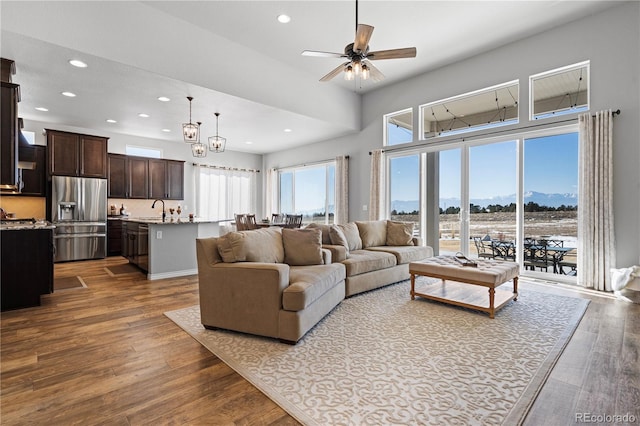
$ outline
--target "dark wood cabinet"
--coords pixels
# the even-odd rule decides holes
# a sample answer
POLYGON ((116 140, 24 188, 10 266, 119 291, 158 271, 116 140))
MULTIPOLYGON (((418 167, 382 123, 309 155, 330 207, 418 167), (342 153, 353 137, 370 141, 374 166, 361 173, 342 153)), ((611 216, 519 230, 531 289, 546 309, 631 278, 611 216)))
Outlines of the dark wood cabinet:
POLYGON ((148 159, 136 157, 128 157, 127 173, 128 193, 126 198, 148 199, 148 159))
POLYGON ((26 230, 2 230, 0 239, 2 252, 1 263, 1 311, 16 309, 40 305, 40 295, 53 292, 53 229, 28 229, 26 230))
POLYGON ((116 219, 109 219, 107 222, 107 256, 119 256, 123 254, 122 248, 123 234, 123 225, 122 220, 116 219))
POLYGON ((184 161, 159 159, 153 159, 142 157, 128 156, 120 154, 108 154, 108 198, 117 198, 156 199, 184 200, 184 161))
POLYGON ((103 137, 90 136, 86 135, 79 135, 79 153, 80 161, 79 166, 80 172, 80 176, 86 177, 103 178, 107 178, 107 143, 108 139, 103 137))
POLYGON ((166 180, 167 196, 166 198, 172 200, 184 200, 184 161, 166 160, 167 166, 167 176, 166 180))
POLYGON ((149 175, 147 158, 128 156, 120 154, 108 154, 108 198, 127 198, 148 199, 148 183, 149 175))
POLYGON ((127 179, 127 156, 119 154, 108 154, 108 198, 127 198, 127 192, 128 188, 127 179))
POLYGON ((51 175, 74 176, 100 178, 107 178, 108 173, 107 154, 107 146, 108 138, 102 137, 78 134, 47 129, 47 143, 49 150, 49 166, 51 175))
POLYGON ((17 190, 18 176, 18 128, 17 105, 19 98, 19 86, 15 84, 2 81, 1 86, 0 107, 1 119, 0 160, 0 185, 1 189, 17 190))
POLYGON ((22 177, 23 187, 20 195, 46 197, 46 147, 37 145, 29 146, 25 146, 21 145, 19 148, 19 158, 25 158, 31 160, 35 163, 35 169, 22 169, 22 177))
POLYGON ((184 189, 184 161, 169 160, 149 159, 149 199, 156 199, 182 200, 184 189))

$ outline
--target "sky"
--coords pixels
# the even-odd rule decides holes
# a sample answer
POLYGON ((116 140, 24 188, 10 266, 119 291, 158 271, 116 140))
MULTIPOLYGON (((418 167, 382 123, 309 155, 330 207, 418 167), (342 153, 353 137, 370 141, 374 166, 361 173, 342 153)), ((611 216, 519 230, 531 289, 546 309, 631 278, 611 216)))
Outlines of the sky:
MULTIPOLYGON (((545 193, 577 193, 578 155, 578 133, 572 133, 561 135, 525 140, 524 157, 524 190, 545 193)), ((516 142, 504 142, 487 145, 481 145, 470 148, 470 198, 487 198, 514 194, 516 190, 516 142)), ((391 199, 396 200, 417 200, 419 168, 417 154, 393 160, 391 168, 391 199)), ((440 198, 460 198, 460 149, 441 151, 440 158, 440 198)))

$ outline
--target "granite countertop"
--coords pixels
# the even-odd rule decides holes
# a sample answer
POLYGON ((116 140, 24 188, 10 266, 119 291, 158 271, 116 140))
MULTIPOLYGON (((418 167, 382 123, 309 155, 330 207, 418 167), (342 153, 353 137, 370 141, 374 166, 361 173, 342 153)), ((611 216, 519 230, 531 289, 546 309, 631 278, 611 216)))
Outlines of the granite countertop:
POLYGON ((17 223, 4 223, 0 224, 0 230, 9 230, 13 231, 18 230, 27 230, 50 229, 55 229, 56 226, 46 221, 39 221, 33 224, 17 223))
POLYGON ((189 219, 188 217, 176 219, 177 218, 172 219, 169 217, 167 217, 164 223, 159 217, 127 217, 122 219, 123 221, 159 225, 174 225, 189 224, 212 223, 218 223, 222 222, 231 221, 231 219, 227 220, 211 220, 200 218, 189 219))

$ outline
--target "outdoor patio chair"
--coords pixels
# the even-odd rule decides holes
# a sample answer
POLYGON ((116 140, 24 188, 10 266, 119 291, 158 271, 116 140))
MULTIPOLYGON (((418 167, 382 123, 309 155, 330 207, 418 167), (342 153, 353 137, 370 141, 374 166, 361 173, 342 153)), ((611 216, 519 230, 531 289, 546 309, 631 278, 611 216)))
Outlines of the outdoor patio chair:
POLYGON ((285 218, 285 214, 277 213, 272 213, 271 222, 272 223, 284 223, 285 218))
POLYGON ((554 255, 549 255, 546 244, 532 244, 530 245, 525 245, 524 250, 524 265, 526 269, 534 271, 538 268, 547 272, 549 267, 553 268, 555 273, 556 268, 554 255))
POLYGON ((478 258, 493 259, 494 257, 493 251, 490 244, 485 244, 481 237, 472 237, 478 254, 478 258))
POLYGON ((513 242, 499 241, 492 241, 492 246, 493 257, 496 259, 515 261, 516 256, 515 255, 515 245, 513 242))

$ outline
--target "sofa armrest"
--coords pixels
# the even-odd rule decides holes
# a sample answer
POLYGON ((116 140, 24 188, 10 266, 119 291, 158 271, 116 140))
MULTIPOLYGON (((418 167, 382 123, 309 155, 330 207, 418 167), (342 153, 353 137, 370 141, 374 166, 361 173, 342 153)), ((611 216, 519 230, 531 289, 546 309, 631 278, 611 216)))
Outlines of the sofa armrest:
POLYGON ((333 245, 323 244, 322 248, 331 251, 331 259, 332 263, 336 263, 341 262, 347 258, 347 252, 345 247, 341 245, 333 245))
POLYGON ((414 247, 415 246, 422 246, 423 244, 423 242, 421 238, 419 237, 413 237, 412 239, 414 247))
POLYGON ((331 251, 325 248, 321 249, 323 264, 327 265, 332 263, 332 255, 331 251))

